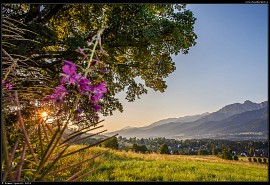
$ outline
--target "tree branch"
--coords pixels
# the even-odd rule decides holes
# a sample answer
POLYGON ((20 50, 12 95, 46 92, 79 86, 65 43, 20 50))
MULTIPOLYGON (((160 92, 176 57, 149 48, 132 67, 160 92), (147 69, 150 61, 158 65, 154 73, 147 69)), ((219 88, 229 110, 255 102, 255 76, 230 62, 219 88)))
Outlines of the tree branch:
POLYGON ((40 8, 41 4, 34 4, 36 5, 31 5, 30 8, 29 12, 25 15, 25 19, 24 23, 26 24, 34 22, 38 17, 40 13, 40 8))
POLYGON ((55 15, 63 8, 64 4, 58 4, 56 5, 44 16, 37 20, 38 23, 45 23, 47 22, 55 15))

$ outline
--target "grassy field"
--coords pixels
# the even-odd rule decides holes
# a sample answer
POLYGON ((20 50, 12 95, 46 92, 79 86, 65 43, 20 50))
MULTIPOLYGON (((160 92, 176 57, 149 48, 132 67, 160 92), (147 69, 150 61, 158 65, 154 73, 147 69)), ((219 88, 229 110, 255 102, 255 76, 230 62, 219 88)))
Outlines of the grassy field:
MULTIPOLYGON (((131 152, 109 150, 107 153, 78 168, 74 168, 64 173, 60 173, 54 180, 60 181, 71 175, 84 168, 89 171, 96 167, 99 167, 99 169, 82 178, 81 181, 200 181, 268 181, 268 165, 245 161, 244 160, 234 161, 225 160, 218 158, 215 156, 189 156, 157 154, 139 154, 131 152)), ((88 158, 107 149, 99 147, 93 147, 88 150, 74 156, 61 161, 61 166, 70 164, 72 162, 88 158)), ((78 145, 72 147, 82 147, 78 145)))

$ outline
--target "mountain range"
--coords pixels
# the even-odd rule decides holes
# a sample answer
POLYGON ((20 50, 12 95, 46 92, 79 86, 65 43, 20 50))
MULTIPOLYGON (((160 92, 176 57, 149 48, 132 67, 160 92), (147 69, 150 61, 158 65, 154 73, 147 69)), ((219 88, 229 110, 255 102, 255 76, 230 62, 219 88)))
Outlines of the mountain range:
POLYGON ((229 139, 233 140, 238 139, 242 140, 245 139, 268 139, 268 100, 260 103, 255 103, 248 100, 243 103, 236 103, 224 106, 224 107, 217 111, 212 113, 206 113, 176 118, 172 118, 164 119, 143 127, 127 127, 113 132, 103 133, 107 136, 111 136, 117 133, 121 136, 128 138, 132 137, 141 138, 151 138, 162 137, 174 139, 200 139, 204 138, 219 139, 229 139))

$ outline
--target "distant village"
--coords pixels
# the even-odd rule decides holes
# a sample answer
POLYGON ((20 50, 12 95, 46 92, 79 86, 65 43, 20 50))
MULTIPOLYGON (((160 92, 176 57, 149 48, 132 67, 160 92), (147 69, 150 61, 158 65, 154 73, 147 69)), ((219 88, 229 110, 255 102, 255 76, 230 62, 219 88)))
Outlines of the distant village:
POLYGON ((167 144, 170 154, 179 155, 214 155, 221 154, 224 148, 228 149, 232 155, 235 155, 247 157, 268 157, 268 140, 254 141, 235 141, 225 140, 203 139, 198 140, 196 139, 184 140, 180 140, 161 138, 150 138, 144 139, 146 138, 137 139, 136 137, 127 139, 127 138, 119 136, 117 139, 118 141, 118 150, 134 150, 134 144, 141 146, 145 145, 147 151, 137 151, 143 153, 157 153, 158 149, 162 144, 167 144))

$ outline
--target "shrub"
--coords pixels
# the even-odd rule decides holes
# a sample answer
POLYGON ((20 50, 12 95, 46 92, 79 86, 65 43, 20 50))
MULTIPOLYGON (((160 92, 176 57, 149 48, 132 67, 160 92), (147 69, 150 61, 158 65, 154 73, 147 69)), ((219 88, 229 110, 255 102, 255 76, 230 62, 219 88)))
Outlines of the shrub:
POLYGON ((253 157, 253 161, 256 162, 257 162, 257 158, 253 157))
POLYGON ((222 151, 221 158, 223 159, 232 160, 232 157, 230 153, 230 149, 228 148, 224 148, 222 151))
POLYGON ((167 145, 166 144, 162 144, 162 146, 161 144, 158 150, 158 154, 170 154, 170 152, 167 145))
POLYGON ((238 156, 236 155, 234 155, 233 158, 233 160, 239 160, 238 156))
POLYGON ((248 158, 249 162, 253 162, 252 161, 251 157, 248 158))
POLYGON ((264 156, 263 161, 266 165, 267 164, 267 160, 264 156))
POLYGON ((262 163, 262 159, 260 158, 258 158, 258 162, 261 163, 262 163))
POLYGON ((118 147, 119 145, 116 137, 113 137, 108 140, 104 142, 103 142, 102 146, 104 146, 106 148, 118 149, 118 147))
POLYGON ((199 149, 197 155, 208 155, 209 153, 207 150, 203 149, 199 149))
POLYGON ((218 149, 214 148, 212 150, 212 155, 217 155, 218 153, 218 149))

